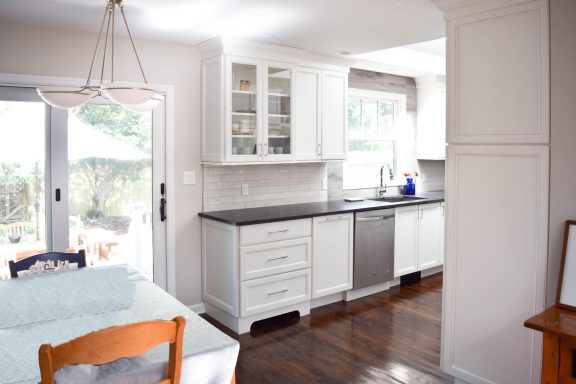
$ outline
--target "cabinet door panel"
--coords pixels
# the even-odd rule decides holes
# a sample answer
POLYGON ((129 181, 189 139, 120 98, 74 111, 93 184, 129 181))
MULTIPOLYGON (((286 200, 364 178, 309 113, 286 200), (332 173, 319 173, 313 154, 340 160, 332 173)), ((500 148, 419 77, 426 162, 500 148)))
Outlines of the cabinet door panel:
POLYGON ((418 269, 421 270, 434 267, 442 264, 442 259, 440 251, 442 234, 440 225, 441 215, 440 203, 426 204, 419 206, 418 244, 418 269))
POLYGON ((263 143, 262 156, 265 161, 280 160, 291 160, 293 157, 293 117, 294 95, 294 72, 292 66, 282 63, 266 62, 264 69, 265 88, 264 101, 264 125, 262 143, 263 143))
POLYGON ((418 271, 418 211, 418 206, 408 206, 410 207, 397 208, 395 215, 395 234, 394 257, 394 276, 397 277, 418 271))
POLYGON ((262 65, 260 61, 241 57, 227 57, 226 71, 227 73, 226 94, 227 101, 226 106, 226 126, 225 124, 227 161, 240 162, 251 162, 261 160, 262 146, 262 89, 262 65))
POLYGON ((322 159, 345 159, 347 151, 346 149, 347 110, 347 74, 335 72, 330 72, 324 71, 322 79, 322 159))
POLYGON ((353 214, 318 217, 313 218, 313 292, 312 297, 315 298, 347 290, 352 288, 353 270, 353 214))
POLYGON ((222 92, 224 73, 222 59, 223 57, 219 56, 202 62, 202 157, 202 161, 207 161, 218 162, 223 160, 224 147, 223 128, 223 99, 222 92))
POLYGON ((294 137, 295 145, 294 147, 296 160, 317 160, 321 158, 321 144, 320 140, 321 130, 321 101, 320 97, 321 71, 312 69, 302 68, 298 68, 296 72, 296 81, 295 119, 294 123, 295 135, 294 137))
POLYGON ((536 363, 540 361, 541 338, 535 333, 522 328, 523 322, 543 309, 546 275, 548 220, 548 164, 549 152, 547 146, 511 145, 449 145, 447 176, 447 200, 445 282, 443 324, 442 367, 448 373, 468 382, 489 383, 538 383, 536 363), (513 193, 503 193, 501 186, 513 186, 513 193))
POLYGON ((528 3, 450 20, 448 26, 448 40, 449 92, 450 113, 449 118, 449 143, 545 143, 549 141, 549 59, 548 6, 546 1, 534 1, 528 3))

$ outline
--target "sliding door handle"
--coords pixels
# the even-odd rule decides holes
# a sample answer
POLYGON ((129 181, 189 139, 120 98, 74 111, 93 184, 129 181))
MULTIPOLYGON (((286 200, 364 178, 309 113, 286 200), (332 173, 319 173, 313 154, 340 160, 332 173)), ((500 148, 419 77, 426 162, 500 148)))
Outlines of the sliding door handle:
POLYGON ((167 218, 166 213, 166 208, 165 189, 165 184, 161 182, 160 187, 160 192, 161 196, 160 203, 160 218, 162 222, 166 221, 167 218))
POLYGON ((166 200, 165 198, 161 198, 160 203, 160 218, 162 222, 166 221, 167 218, 166 213, 166 200))

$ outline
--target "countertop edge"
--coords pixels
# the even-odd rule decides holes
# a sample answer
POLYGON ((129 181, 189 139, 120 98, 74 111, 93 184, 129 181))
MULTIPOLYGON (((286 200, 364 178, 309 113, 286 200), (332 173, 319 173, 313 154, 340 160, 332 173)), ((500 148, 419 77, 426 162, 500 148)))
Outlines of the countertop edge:
POLYGON ((219 211, 205 213, 200 211, 197 215, 203 218, 208 219, 235 226, 243 226, 285 221, 311 218, 339 214, 361 212, 374 210, 389 209, 416 205, 437 203, 445 201, 445 197, 437 197, 435 198, 425 198, 422 200, 418 200, 394 203, 382 204, 373 206, 356 208, 352 207, 344 209, 340 209, 323 212, 307 213, 301 213, 279 217, 258 219, 236 220, 232 220, 213 215, 219 211))

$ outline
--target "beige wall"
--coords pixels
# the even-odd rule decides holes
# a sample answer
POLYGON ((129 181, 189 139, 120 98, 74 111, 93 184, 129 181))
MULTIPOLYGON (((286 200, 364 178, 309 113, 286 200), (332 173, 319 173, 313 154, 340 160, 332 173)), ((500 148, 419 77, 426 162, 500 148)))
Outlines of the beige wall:
POLYGON ((576 177, 574 177, 574 168, 576 164, 576 108, 574 94, 576 87, 576 0, 550 0, 551 32, 551 168, 550 191, 549 260, 547 296, 547 302, 550 306, 555 300, 561 258, 564 222, 569 219, 576 220, 576 177))
MULTIPOLYGON (((176 228, 175 232, 176 244, 176 297, 185 304, 201 303, 200 223, 196 213, 202 210, 202 170, 200 164, 200 90, 200 57, 194 46, 150 41, 135 41, 147 76, 150 82, 168 85, 174 85, 175 89, 175 129, 174 152, 166 156, 174 156, 175 164, 176 228), (182 185, 182 174, 184 170, 196 171, 197 185, 187 186, 182 185)), ((30 27, 0 23, 0 73, 25 74, 78 78, 86 78, 96 39, 95 35, 81 32, 30 27)), ((136 62, 126 39, 118 39, 117 43, 115 76, 116 80, 141 81, 136 62)))

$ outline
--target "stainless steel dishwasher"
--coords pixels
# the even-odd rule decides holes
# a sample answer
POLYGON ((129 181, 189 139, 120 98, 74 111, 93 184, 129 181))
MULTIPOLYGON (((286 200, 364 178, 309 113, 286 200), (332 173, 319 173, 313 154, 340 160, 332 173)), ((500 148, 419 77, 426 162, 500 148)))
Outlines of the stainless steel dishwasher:
POLYGON ((354 259, 354 275, 353 288, 356 289, 365 287, 388 281, 394 279, 394 241, 395 219, 395 209, 387 209, 359 212, 355 214, 354 259))

